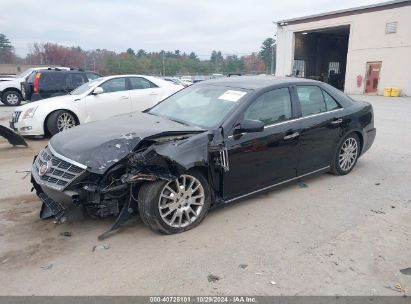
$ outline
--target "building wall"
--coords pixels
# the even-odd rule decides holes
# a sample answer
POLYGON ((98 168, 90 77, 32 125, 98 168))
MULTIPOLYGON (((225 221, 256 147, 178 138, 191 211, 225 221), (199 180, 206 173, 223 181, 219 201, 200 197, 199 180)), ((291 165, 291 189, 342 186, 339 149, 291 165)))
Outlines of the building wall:
MULTIPOLYGON (((30 68, 37 67, 46 66, 44 65, 38 65, 18 64, 0 64, 0 75, 9 75, 7 74, 13 75, 18 74, 30 68)), ((55 67, 52 65, 47 65, 47 67, 55 67)))
POLYGON ((334 27, 344 25, 350 25, 350 34, 347 58, 347 64, 345 82, 345 92, 351 94, 362 94, 364 90, 364 80, 361 87, 357 87, 356 79, 359 74, 365 79, 366 62, 381 61, 382 63, 378 88, 378 94, 383 94, 384 87, 393 86, 401 88, 403 95, 411 96, 411 5, 402 7, 373 12, 302 23, 282 26, 277 28, 277 65, 276 74, 282 76, 291 74, 294 56, 294 32, 308 31, 316 29, 334 27), (385 34, 385 27, 387 22, 398 22, 397 33, 391 34, 385 34))

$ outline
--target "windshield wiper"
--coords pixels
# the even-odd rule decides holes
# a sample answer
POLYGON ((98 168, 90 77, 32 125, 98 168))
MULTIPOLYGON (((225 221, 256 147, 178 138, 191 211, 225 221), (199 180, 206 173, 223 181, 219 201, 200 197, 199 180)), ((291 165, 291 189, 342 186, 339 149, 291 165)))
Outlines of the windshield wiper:
POLYGON ((165 117, 170 120, 181 124, 187 126, 192 126, 187 123, 174 119, 173 119, 169 117, 165 117))

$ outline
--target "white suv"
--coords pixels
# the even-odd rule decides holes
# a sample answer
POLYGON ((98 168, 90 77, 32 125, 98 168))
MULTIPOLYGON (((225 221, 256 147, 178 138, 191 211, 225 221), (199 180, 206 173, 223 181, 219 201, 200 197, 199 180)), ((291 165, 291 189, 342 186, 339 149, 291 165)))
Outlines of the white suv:
MULTIPOLYGON (((33 67, 35 68, 30 68, 19 74, 14 77, 0 77, 0 99, 5 105, 12 106, 16 106, 20 104, 22 100, 21 86, 21 82, 24 82, 31 73, 40 70, 48 69, 50 67, 33 67)), ((59 67, 59 69, 68 69, 70 68, 64 67, 59 67)))

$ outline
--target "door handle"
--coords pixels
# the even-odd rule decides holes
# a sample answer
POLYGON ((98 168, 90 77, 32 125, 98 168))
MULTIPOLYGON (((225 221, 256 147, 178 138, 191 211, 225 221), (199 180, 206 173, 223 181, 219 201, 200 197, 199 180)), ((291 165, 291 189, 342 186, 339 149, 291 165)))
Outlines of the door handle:
POLYGON ((343 121, 344 120, 340 118, 338 119, 334 119, 331 123, 332 125, 336 126, 342 123, 343 121))
POLYGON ((153 92, 148 95, 158 95, 158 93, 154 92, 153 92))
POLYGON ((300 134, 297 132, 295 132, 289 135, 284 136, 283 139, 286 140, 292 139, 298 137, 300 134))
POLYGON ((121 99, 129 99, 129 97, 127 96, 121 96, 120 100, 121 99))

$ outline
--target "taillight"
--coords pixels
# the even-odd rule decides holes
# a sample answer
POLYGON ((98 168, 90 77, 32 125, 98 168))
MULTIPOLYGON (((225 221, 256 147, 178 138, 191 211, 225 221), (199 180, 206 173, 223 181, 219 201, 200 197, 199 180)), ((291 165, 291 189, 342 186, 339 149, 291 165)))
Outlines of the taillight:
POLYGON ((41 72, 37 73, 34 81, 34 93, 39 93, 39 78, 41 77, 41 73, 39 73, 41 72))

